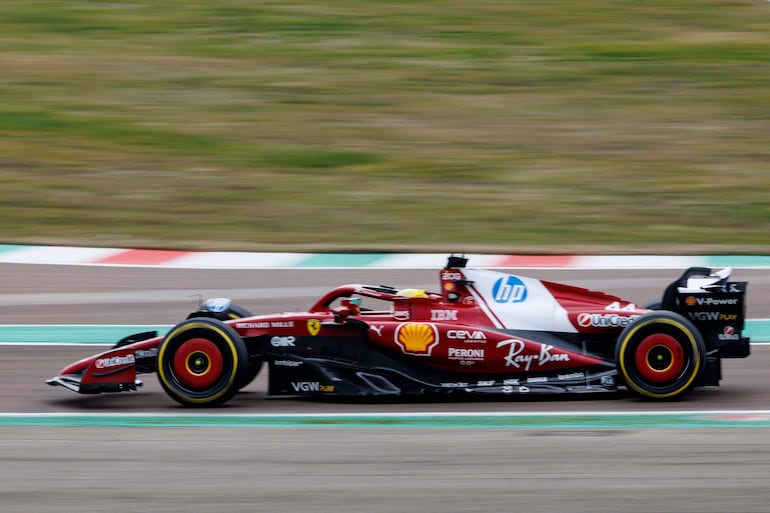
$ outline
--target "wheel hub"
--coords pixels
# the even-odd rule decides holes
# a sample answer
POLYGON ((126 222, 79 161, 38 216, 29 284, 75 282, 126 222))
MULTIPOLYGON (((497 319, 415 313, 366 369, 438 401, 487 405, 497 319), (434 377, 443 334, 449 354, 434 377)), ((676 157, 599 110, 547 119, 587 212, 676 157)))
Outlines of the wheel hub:
POLYGON ((649 336, 642 340, 636 353, 636 366, 642 378, 650 382, 660 384, 672 381, 681 373, 686 364, 686 360, 683 348, 676 338, 662 333, 658 333, 649 336))
POLYGON ((190 388, 203 389, 211 386, 220 378, 224 365, 220 349, 210 340, 199 338, 193 338, 182 343, 174 356, 173 369, 175 375, 181 384, 190 388))

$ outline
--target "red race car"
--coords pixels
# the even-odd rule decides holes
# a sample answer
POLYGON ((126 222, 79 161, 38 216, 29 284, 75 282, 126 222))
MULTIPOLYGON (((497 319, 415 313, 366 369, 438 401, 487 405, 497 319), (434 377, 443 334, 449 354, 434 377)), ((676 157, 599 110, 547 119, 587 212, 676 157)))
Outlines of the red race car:
POLYGON ((716 272, 706 268, 691 268, 664 290, 660 301, 643 307, 609 294, 553 282, 487 270, 466 268, 467 259, 451 255, 445 268, 439 271, 440 289, 436 291, 353 284, 332 289, 305 312, 254 315, 224 298, 210 299, 162 337, 153 332, 135 334, 120 341, 112 349, 67 366, 47 383, 85 394, 135 390, 142 385, 136 374, 156 372, 163 389, 176 401, 187 406, 216 406, 227 402, 267 364, 270 396, 378 396, 464 394, 535 394, 612 392, 624 387, 642 397, 661 400, 681 398, 696 386, 716 386, 721 378, 721 359, 747 357, 750 350, 749 339, 743 336, 747 282, 729 282, 730 269, 716 272))

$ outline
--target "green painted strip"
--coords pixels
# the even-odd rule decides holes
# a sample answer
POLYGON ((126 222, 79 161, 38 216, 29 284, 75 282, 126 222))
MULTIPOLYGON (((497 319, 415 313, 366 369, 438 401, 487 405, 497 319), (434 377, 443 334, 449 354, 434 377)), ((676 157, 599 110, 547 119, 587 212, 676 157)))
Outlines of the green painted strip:
POLYGON ((752 343, 757 342, 763 342, 765 343, 770 342, 770 319, 758 319, 754 320, 747 320, 744 329, 744 336, 747 336, 751 338, 752 343))
MULTIPOLYGON (((48 344, 52 345, 63 344, 110 345, 131 334, 147 331, 157 331, 160 336, 171 330, 172 325, 0 325, 0 344, 48 344)), ((770 343, 770 319, 755 319, 746 321, 744 335, 751 338, 752 343, 770 343)))
POLYGON ((13 251, 17 251, 31 246, 20 245, 6 244, 5 244, 0 244, 0 253, 10 252, 13 251))
POLYGON ((362 267, 368 267, 373 265, 388 255, 386 254, 313 254, 298 262, 294 267, 320 267, 331 268, 362 267))
POLYGON ((568 414, 547 415, 543 414, 505 415, 476 414, 410 415, 399 414, 281 415, 179 415, 125 414, 105 415, 57 414, 0 414, 0 426, 7 427, 53 426, 64 427, 239 427, 258 428, 367 428, 490 429, 618 429, 663 428, 766 427, 770 427, 770 412, 705 412, 699 413, 609 414, 568 414))
POLYGON ((707 262, 706 266, 714 268, 726 267, 745 268, 765 268, 770 267, 770 256, 762 255, 724 255, 720 256, 710 256, 705 258, 707 262))
POLYGON ((75 344, 98 345, 110 345, 125 337, 136 333, 148 331, 156 331, 161 335, 167 333, 171 326, 167 325, 6 325, 0 327, 0 343, 13 344, 75 344))

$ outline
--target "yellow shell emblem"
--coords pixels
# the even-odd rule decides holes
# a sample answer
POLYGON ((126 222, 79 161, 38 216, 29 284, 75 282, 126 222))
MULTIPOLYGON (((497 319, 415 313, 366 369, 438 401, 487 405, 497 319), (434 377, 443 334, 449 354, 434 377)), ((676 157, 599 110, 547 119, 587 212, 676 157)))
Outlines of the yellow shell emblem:
POLYGON ((424 323, 405 323, 398 326, 395 336, 396 341, 404 353, 409 354, 426 356, 430 355, 434 346, 438 344, 438 336, 436 328, 432 324, 424 323))

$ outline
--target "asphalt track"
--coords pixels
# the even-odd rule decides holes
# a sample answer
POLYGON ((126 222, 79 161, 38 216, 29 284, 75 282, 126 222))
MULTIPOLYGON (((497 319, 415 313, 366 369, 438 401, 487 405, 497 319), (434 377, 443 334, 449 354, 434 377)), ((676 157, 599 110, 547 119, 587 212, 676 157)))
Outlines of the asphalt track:
MULTIPOLYGON (((768 511, 770 388, 770 346, 756 346, 748 359, 726 361, 721 388, 697 390, 685 401, 653 404, 625 396, 441 402, 325 402, 264 399, 264 379, 259 379, 223 409, 208 412, 215 416, 320 414, 390 414, 392 420, 364 426, 336 423, 255 427, 186 427, 158 422, 156 427, 87 426, 81 423, 68 424, 46 414, 71 416, 189 415, 164 395, 153 376, 147 376, 141 392, 85 397, 43 383, 68 362, 99 351, 91 346, 0 346, 0 413, 33 414, 48 419, 37 423, 0 423, 0 510, 5 512, 170 511, 443 511, 541 512, 660 511, 683 512, 768 511), (597 415, 589 424, 518 424, 509 428, 475 424, 472 419, 507 412, 533 415, 597 415), (651 412, 684 413, 698 411, 722 421, 668 426, 644 421, 651 412), (461 423, 442 426, 440 416, 432 425, 399 424, 398 418, 423 413, 476 413, 461 423), (621 420, 603 425, 613 412, 628 412, 621 420)), ((437 270, 206 270, 1 264, 0 271, 0 324, 170 324, 179 320, 198 303, 197 296, 227 296, 256 313, 303 309, 327 288, 351 282, 437 288, 437 270)), ((656 298, 679 271, 529 271, 525 273, 612 292, 640 304, 656 298)), ((770 318, 770 269, 737 269, 733 278, 749 281, 749 318, 770 318)))

